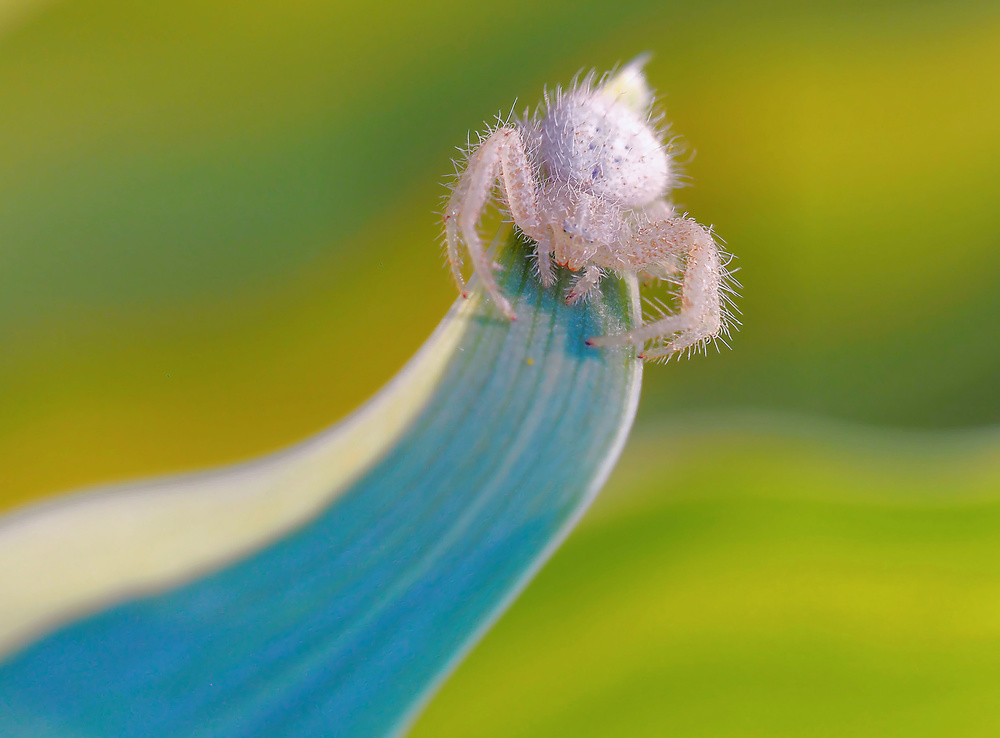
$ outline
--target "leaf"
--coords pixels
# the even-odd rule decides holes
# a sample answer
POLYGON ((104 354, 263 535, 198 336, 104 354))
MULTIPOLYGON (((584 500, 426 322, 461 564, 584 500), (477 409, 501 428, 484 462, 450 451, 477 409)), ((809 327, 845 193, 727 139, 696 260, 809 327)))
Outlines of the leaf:
POLYGON ((0 734, 7 736, 387 735, 404 729, 439 682, 506 607, 559 544, 596 494, 621 450, 636 408, 642 371, 632 348, 598 350, 585 345, 586 337, 629 328, 637 313, 636 283, 606 279, 601 297, 584 306, 567 307, 562 299, 566 283, 544 292, 532 274, 525 245, 511 238, 505 253, 504 287, 520 317, 512 324, 479 295, 458 302, 423 349, 385 390, 347 422, 285 452, 231 469, 73 496, 11 516, 0 528, 0 647, 10 652, 0 669, 0 734))

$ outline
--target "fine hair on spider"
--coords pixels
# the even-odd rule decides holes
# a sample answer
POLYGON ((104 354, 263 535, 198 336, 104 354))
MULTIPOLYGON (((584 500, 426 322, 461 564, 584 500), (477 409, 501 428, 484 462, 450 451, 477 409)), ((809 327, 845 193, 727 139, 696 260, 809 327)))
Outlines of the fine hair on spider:
MULTIPOLYGON (((658 363, 667 363, 673 359, 690 358, 696 354, 708 355, 709 347, 714 347, 717 353, 721 351, 720 344, 731 350, 730 341, 733 333, 742 325, 738 317, 741 312, 735 301, 742 286, 735 276, 740 268, 729 268, 736 257, 720 249, 721 265, 724 276, 720 286, 719 296, 722 303, 722 321, 720 331, 715 335, 681 350, 666 352, 646 359, 658 363)), ((682 280, 676 275, 659 279, 649 278, 639 280, 642 287, 642 315, 644 324, 654 323, 675 312, 681 300, 682 280)), ((655 353, 656 349, 664 345, 665 339, 661 337, 650 341, 651 353, 655 353)), ((683 273, 684 263, 677 263, 678 274, 683 273)), ((712 233, 717 242, 723 241, 712 233)))
POLYGON ((498 286, 479 229, 484 211, 496 200, 500 210, 534 245, 535 271, 543 287, 553 287, 557 268, 566 268, 575 276, 564 297, 569 305, 593 296, 601 280, 610 275, 631 281, 664 282, 673 290, 671 305, 655 297, 647 299, 643 324, 628 331, 588 339, 592 346, 633 345, 642 359, 663 360, 705 351, 709 343, 727 345, 733 327, 737 284, 729 267, 732 257, 723 251, 713 230, 676 211, 669 194, 681 185, 675 137, 667 138, 668 126, 653 105, 654 97, 642 71, 647 58, 643 55, 623 67, 598 77, 594 70, 577 76, 567 88, 545 89, 542 102, 533 113, 502 115, 464 151, 442 215, 448 265, 462 296, 467 296, 461 249, 466 251, 484 290, 501 312, 513 321, 517 314, 498 286))

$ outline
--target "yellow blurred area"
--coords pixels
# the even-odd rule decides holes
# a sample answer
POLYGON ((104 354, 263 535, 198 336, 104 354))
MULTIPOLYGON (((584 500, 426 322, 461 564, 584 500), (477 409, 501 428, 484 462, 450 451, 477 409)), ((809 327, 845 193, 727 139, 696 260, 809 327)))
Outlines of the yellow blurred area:
POLYGON ((834 6, 721 2, 681 9, 640 3, 626 10, 577 3, 509 4, 503 9, 440 2, 408 7, 320 3, 131 3, 103 1, 6 6, 7 30, 0 43, 0 334, 0 467, 5 469, 0 507, 81 485, 228 462, 294 442, 342 416, 385 382, 429 332, 455 294, 441 266, 436 215, 454 148, 492 112, 532 104, 546 83, 565 82, 583 65, 603 68, 649 48, 649 76, 692 159, 684 167, 696 186, 676 193, 693 215, 714 225, 740 259, 745 324, 731 353, 648 372, 643 421, 680 409, 748 407, 830 415, 879 424, 946 427, 995 422, 1000 396, 991 378, 1000 366, 1000 324, 983 318, 998 306, 997 134, 1000 15, 991 4, 834 6))
MULTIPOLYGON (((5 467, 4 505, 18 504, 37 493, 64 490, 76 485, 215 465, 260 455, 314 433, 355 408, 411 356, 450 303, 448 293, 428 305, 414 276, 423 281, 440 277, 439 260, 409 251, 390 269, 377 268, 358 275, 348 257, 333 265, 320 263, 314 271, 273 287, 264 303, 250 294, 172 311, 169 320, 183 324, 183 336, 159 314, 139 316, 144 323, 157 322, 164 330, 154 339, 123 345, 113 334, 136 319, 134 314, 107 327, 79 326, 85 337, 78 346, 45 346, 42 357, 66 360, 58 354, 75 348, 74 366, 44 366, 24 380, 21 411, 28 416, 33 392, 44 393, 44 411, 26 419, 0 446, 0 466, 5 467), (403 295, 411 293, 417 309, 401 311, 394 303, 371 299, 374 286, 403 295), (383 343, 372 342, 368 320, 396 326, 383 343), (328 373, 325 382, 302 383, 302 375, 312 375, 323 366, 328 373), (105 356, 87 357, 96 340, 105 349, 105 356), (344 320, 364 303, 363 321, 344 320), (347 354, 353 371, 335 371, 347 354), (209 326, 200 322, 200 315, 207 311, 216 318, 209 326)), ((351 246, 363 251, 407 237, 399 225, 389 223, 351 240, 351 246)))

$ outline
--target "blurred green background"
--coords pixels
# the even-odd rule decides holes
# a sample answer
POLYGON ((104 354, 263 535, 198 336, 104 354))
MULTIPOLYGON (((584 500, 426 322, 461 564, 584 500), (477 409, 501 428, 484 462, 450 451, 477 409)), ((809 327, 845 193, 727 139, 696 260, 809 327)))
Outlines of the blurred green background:
POLYGON ((685 167, 694 184, 676 197, 700 221, 713 224, 739 259, 744 325, 728 353, 648 369, 636 434, 600 502, 563 550, 432 704, 415 735, 689 735, 693 736, 996 735, 1000 729, 1000 308, 1000 7, 996 2, 746 2, 663 3, 523 2, 295 2, 6 0, 0 12, 0 510, 84 485, 233 462, 301 440, 356 408, 404 364, 456 297, 440 251, 439 211, 456 146, 497 112, 536 104, 544 84, 566 83, 581 67, 603 69, 650 49, 649 78, 692 157, 685 167))

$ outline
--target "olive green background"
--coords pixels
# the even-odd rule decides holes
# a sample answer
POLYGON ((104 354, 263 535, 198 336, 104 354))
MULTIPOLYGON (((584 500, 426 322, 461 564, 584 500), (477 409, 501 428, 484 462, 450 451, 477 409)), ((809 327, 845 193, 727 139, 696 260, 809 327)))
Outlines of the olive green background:
POLYGON ((295 442, 341 418, 379 388, 421 344, 455 296, 440 251, 439 211, 456 146, 498 112, 535 105, 545 84, 565 83, 581 68, 605 69, 649 49, 648 75, 687 151, 684 168, 694 185, 675 194, 691 215, 714 226, 738 258, 743 326, 729 352, 648 369, 636 435, 601 502, 542 576, 433 703, 417 735, 995 735, 1000 726, 1000 469, 1000 385, 1000 6, 989 2, 705 3, 463 2, 396 3, 21 0, 0 6, 0 510, 85 485, 233 462, 295 442))

